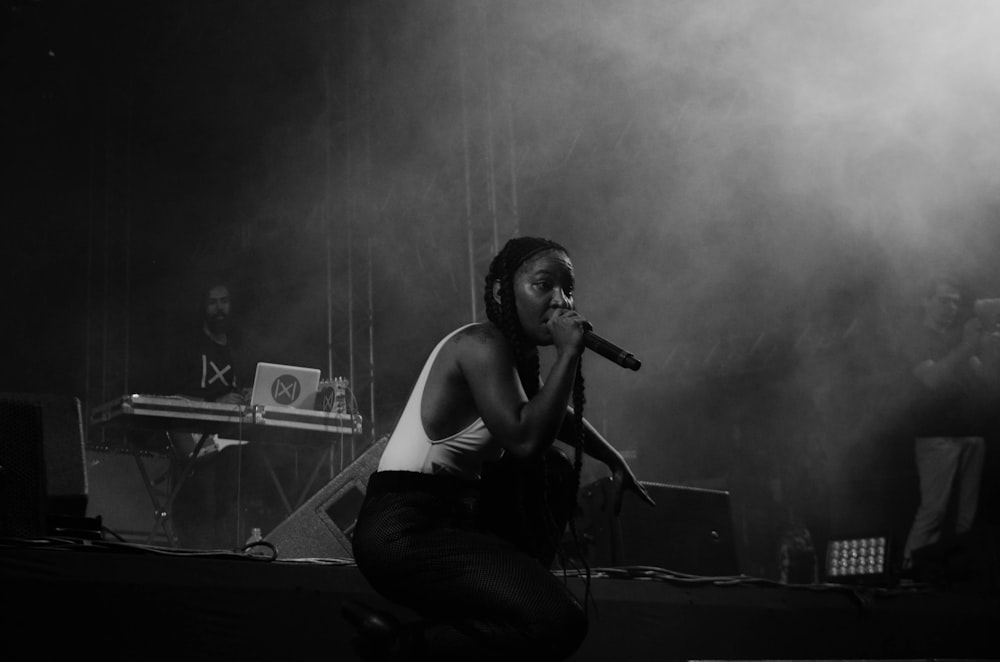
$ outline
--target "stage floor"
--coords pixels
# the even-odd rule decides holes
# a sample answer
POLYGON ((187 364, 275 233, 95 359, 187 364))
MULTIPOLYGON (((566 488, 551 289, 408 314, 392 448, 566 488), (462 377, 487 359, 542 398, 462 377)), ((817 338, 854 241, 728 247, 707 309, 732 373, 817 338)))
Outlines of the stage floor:
MULTIPOLYGON (((153 660, 170 659, 257 660, 314 659, 345 661, 358 659, 349 644, 354 632, 340 616, 340 605, 346 598, 360 599, 407 620, 411 615, 389 605, 371 591, 351 559, 269 560, 232 552, 182 550, 100 540, 54 539, 3 539, 0 554, 6 630, 26 655, 48 659, 79 654, 106 659, 153 660)), ((677 576, 657 568, 597 568, 592 581, 591 632, 573 662, 677 660, 1000 659, 1000 598, 993 592, 912 587, 904 589, 864 588, 833 585, 784 585, 743 576, 718 578, 677 576)), ((583 578, 572 576, 566 581, 583 595, 583 578)))

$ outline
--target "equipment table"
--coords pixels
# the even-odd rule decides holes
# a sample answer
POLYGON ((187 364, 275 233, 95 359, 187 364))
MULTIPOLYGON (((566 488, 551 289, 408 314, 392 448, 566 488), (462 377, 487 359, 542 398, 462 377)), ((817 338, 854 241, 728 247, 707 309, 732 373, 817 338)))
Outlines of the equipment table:
POLYGON ((173 502, 193 468, 195 458, 206 449, 210 439, 218 446, 248 443, 259 444, 263 447, 287 447, 309 451, 318 456, 309 476, 292 500, 275 472, 268 453, 263 453, 264 463, 288 515, 304 502, 325 464, 331 480, 342 467, 345 461, 335 462, 335 450, 339 447, 343 456, 344 441, 362 433, 362 418, 357 415, 271 406, 252 406, 198 401, 178 396, 132 394, 119 397, 93 409, 90 419, 92 425, 121 429, 135 460, 154 508, 154 522, 150 532, 149 542, 160 527, 172 546, 176 542, 169 519, 173 502), (165 432, 169 443, 167 452, 175 469, 181 470, 165 494, 159 486, 167 476, 151 477, 137 446, 131 442, 128 432, 138 430, 165 432), (198 438, 195 448, 188 458, 179 453, 171 433, 188 433, 198 438))

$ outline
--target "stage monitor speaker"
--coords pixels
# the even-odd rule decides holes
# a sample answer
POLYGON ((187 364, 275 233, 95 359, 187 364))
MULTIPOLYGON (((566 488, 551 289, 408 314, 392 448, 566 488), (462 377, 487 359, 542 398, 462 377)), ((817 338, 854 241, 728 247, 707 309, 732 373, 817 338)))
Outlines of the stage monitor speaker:
POLYGON ((613 486, 609 478, 603 478, 581 489, 579 532, 588 543, 587 558, 592 567, 650 566, 681 573, 700 576, 731 576, 740 574, 728 491, 646 482, 641 482, 656 503, 653 507, 631 492, 625 492, 621 514, 616 518, 613 512, 613 486))
POLYGON ((353 559, 351 538, 358 513, 366 491, 368 477, 375 471, 388 439, 384 437, 367 449, 297 510, 265 536, 264 540, 274 545, 279 559, 326 558, 353 559))
POLYGON ((0 500, 3 504, 0 517, 0 536, 28 537, 48 534, 57 519, 82 519, 86 515, 88 491, 80 401, 72 396, 0 393, 0 500))

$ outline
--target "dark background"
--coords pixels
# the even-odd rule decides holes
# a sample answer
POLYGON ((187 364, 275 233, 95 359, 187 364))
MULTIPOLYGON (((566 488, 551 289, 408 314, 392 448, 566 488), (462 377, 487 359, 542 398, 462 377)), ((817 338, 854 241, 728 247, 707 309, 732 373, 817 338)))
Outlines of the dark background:
POLYGON ((998 260, 1000 48, 991 29, 1000 10, 990 2, 639 1, 287 1, 57 2, 40 0, 3 3, 2 98, 4 316, 0 391, 75 394, 88 409, 127 392, 158 392, 156 362, 169 336, 197 324, 203 279, 220 272, 234 282, 235 312, 248 359, 307 365, 349 378, 369 441, 388 432, 427 353, 439 336, 459 324, 484 317, 480 284, 491 254, 513 233, 551 236, 568 247, 576 264, 579 306, 601 332, 644 361, 637 374, 587 357, 587 416, 633 459, 640 479, 731 489, 741 522, 767 539, 796 515, 822 528, 905 527, 915 493, 907 443, 894 430, 892 335, 910 313, 921 277, 948 268, 965 274, 977 296, 1000 296, 998 260))

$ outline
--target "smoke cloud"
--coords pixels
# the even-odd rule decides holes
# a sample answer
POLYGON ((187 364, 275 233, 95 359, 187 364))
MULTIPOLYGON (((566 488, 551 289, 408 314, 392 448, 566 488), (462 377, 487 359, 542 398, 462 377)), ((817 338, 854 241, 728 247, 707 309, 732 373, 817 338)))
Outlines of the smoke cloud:
MULTIPOLYGON (((45 60, 45 76, 17 78, 23 113, 9 110, 12 127, 39 116, 37 104, 50 104, 28 137, 50 136, 50 152, 19 151, 47 169, 74 148, 79 172, 90 172, 91 235, 75 242, 101 251, 100 232, 131 244, 134 370, 164 330, 191 319, 192 294, 204 273, 234 274, 236 313, 255 358, 319 366, 325 373, 348 375, 374 434, 388 432, 426 355, 440 334, 482 315, 482 279, 492 253, 513 233, 547 235, 567 245, 576 264, 579 306, 602 334, 639 356, 644 367, 636 374, 587 355, 588 415, 619 447, 640 459, 644 479, 738 485, 740 465, 760 466, 788 491, 787 467, 820 466, 831 481, 845 455, 878 436, 872 428, 844 426, 842 393, 879 378, 872 366, 889 330, 902 320, 923 275, 946 268, 964 272, 982 295, 1000 295, 997 212, 1000 193, 1000 42, 994 37, 1000 6, 988 0, 844 0, 837 2, 773 0, 589 0, 337 3, 333 2, 186 3, 94 13, 94 30, 71 29, 86 18, 77 14, 19 41, 28 59, 41 42, 59 56, 45 60), (747 460, 754 444, 766 449, 760 460, 747 460), (129 218, 127 234, 110 225, 129 218)), ((47 170, 28 188, 20 213, 40 214, 33 191, 57 179, 47 170)))

